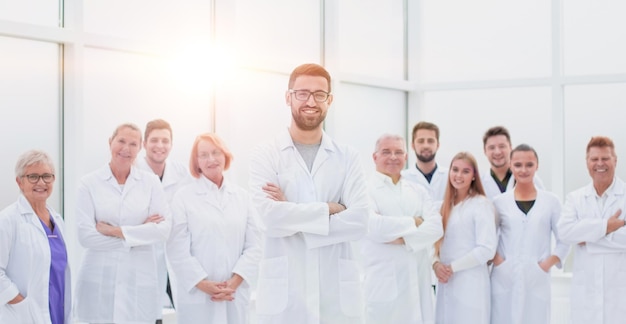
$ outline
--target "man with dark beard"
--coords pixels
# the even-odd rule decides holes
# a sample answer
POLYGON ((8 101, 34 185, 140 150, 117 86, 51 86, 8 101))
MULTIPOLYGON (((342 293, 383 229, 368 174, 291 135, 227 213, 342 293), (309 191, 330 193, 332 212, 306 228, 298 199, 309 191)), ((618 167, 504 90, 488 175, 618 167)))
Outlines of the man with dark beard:
POLYGON ((446 167, 442 167, 437 165, 435 158, 439 145, 439 130, 438 126, 429 122, 423 121, 418 123, 413 127, 412 140, 412 147, 416 155, 417 159, 416 163, 414 167, 410 167, 402 172, 403 179, 416 183, 425 187, 429 192, 434 202, 439 206, 443 200, 444 195, 447 182, 448 171, 446 167))
POLYGON ((292 117, 290 126, 281 132, 275 140, 259 147, 251 156, 250 183, 253 201, 257 208, 265 235, 264 254, 259 266, 256 307, 258 323, 308 323, 312 324, 361 323, 363 310, 358 266, 353 256, 350 242, 364 237, 367 231, 369 203, 358 151, 337 143, 323 131, 323 122, 332 101, 330 74, 319 64, 304 64, 296 68, 291 74, 285 96, 286 103, 291 110, 292 117))

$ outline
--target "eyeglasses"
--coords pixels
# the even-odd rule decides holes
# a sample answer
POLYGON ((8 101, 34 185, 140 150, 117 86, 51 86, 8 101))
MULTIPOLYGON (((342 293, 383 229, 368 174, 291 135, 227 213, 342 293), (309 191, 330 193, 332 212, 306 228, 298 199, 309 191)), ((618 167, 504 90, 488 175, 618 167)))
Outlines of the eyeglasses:
POLYGON ((46 174, 28 174, 21 177, 23 177, 27 179, 31 184, 35 184, 38 183, 39 179, 42 179, 46 184, 53 182, 55 178, 55 174, 44 173, 46 174))
POLYGON ((407 153, 404 151, 395 151, 387 150, 383 150, 378 152, 384 157, 391 157, 392 155, 402 157, 407 153))
POLYGON ((216 158, 220 157, 224 155, 223 151, 219 150, 215 150, 211 152, 203 152, 198 154, 198 159, 205 160, 212 158, 210 157, 216 158))
POLYGON ((321 90, 313 92, 306 90, 299 90, 289 89, 289 92, 294 95, 295 98, 300 101, 308 101, 311 95, 313 95, 314 100, 319 103, 324 102, 327 100, 330 95, 331 94, 324 91, 321 91, 321 90))

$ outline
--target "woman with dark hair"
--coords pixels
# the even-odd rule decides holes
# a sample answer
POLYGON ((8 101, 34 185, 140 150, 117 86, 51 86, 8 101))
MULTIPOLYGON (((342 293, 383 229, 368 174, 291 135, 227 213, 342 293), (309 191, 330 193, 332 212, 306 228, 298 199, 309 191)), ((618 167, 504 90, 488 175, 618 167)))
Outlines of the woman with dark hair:
POLYGON ((521 324, 525 323, 540 324, 550 323, 550 269, 555 265, 561 268, 561 262, 567 255, 570 247, 559 240, 556 227, 561 211, 561 203, 554 194, 537 188, 533 181, 538 167, 538 157, 534 148, 522 143, 511 152, 511 170, 515 180, 515 188, 496 197, 493 202, 498 215, 499 242, 493 265, 491 276, 492 302, 492 324, 521 324), (556 240, 556 246, 552 249, 552 234, 556 240))
POLYGON ((495 224, 495 212, 492 204, 485 195, 478 172, 476 160, 470 153, 462 152, 454 156, 451 163, 446 191, 441 209, 444 231, 444 236, 436 244, 433 268, 438 279, 436 309, 436 324, 456 324, 461 323, 488 324, 490 320, 490 286, 487 262, 493 258, 497 243, 495 224))

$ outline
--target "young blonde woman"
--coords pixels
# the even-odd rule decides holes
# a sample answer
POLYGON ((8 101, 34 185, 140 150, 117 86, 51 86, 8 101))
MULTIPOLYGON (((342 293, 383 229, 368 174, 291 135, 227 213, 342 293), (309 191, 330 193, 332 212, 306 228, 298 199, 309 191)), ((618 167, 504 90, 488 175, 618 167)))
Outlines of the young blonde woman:
POLYGON ((538 157, 536 151, 525 143, 516 147, 511 153, 511 170, 516 181, 514 190, 508 191, 493 200, 498 215, 499 241, 491 276, 492 300, 492 317, 491 324, 519 324, 530 323, 535 324, 550 323, 550 270, 554 265, 561 266, 561 262, 567 255, 569 247, 558 239, 556 227, 561 211, 561 204, 554 194, 537 188, 533 181, 538 167, 538 157), (556 245, 552 249, 552 234, 556 239, 556 245))
POLYGON ((485 194, 480 179, 475 158, 470 153, 462 152, 454 156, 450 165, 448 182, 441 210, 445 235, 436 245, 433 268, 438 279, 436 307, 436 323, 443 324, 471 323, 476 324, 488 324, 490 320, 490 283, 487 262, 492 259, 496 251, 497 241, 495 222, 495 212, 492 204, 485 194))

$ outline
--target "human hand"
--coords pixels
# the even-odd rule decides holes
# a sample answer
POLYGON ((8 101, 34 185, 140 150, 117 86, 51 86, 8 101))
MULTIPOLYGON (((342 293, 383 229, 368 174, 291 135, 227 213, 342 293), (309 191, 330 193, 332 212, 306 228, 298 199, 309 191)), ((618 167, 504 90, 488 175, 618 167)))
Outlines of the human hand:
POLYGON ((278 185, 271 183, 267 183, 266 185, 262 187, 263 192, 267 193, 267 197, 276 201, 287 201, 287 200, 283 193, 278 185))
POLYGON ((626 221, 618 218, 621 214, 621 209, 618 209, 607 221, 607 228, 606 233, 607 235, 617 230, 625 225, 626 225, 626 221))
POLYGON ((231 295, 236 291, 233 289, 228 287, 226 282, 219 282, 211 281, 206 279, 202 279, 196 286, 197 288, 210 296, 213 301, 231 301, 235 298, 231 295))
POLYGON ((401 237, 400 237, 396 239, 388 242, 385 243, 387 244, 404 245, 405 245, 405 240, 401 237))
POLYGON ((453 272, 451 266, 442 264, 441 262, 436 262, 433 266, 434 271, 436 276, 441 283, 447 283, 450 277, 452 276, 453 272))
POLYGON ((160 214, 156 214, 148 217, 146 219, 143 224, 152 223, 158 224, 159 223, 165 220, 165 218, 164 217, 159 215, 160 214))
POLYGON ((555 255, 552 255, 547 258, 539 262, 539 266, 543 271, 547 273, 549 272, 551 267, 560 262, 560 258, 559 257, 555 255))
POLYGON ((121 238, 123 239, 124 237, 120 227, 116 226, 114 226, 106 222, 100 221, 99 220, 96 224, 96 230, 103 235, 108 236, 121 238))
POLYGON ((338 203, 332 202, 328 202, 329 210, 329 215, 333 215, 343 211, 347 209, 346 208, 344 205, 338 203))
POLYGON ((424 221, 423 217, 419 216, 415 216, 414 219, 416 228, 417 227, 419 227, 424 221))
POLYGON ((502 256, 497 253, 496 253, 493 259, 492 258, 493 264, 494 266, 498 266, 504 262, 505 260, 502 256))
POLYGON ((25 299, 22 295, 18 293, 18 295, 9 301, 8 300, 8 304, 12 304, 11 305, 20 303, 21 302, 25 299))

